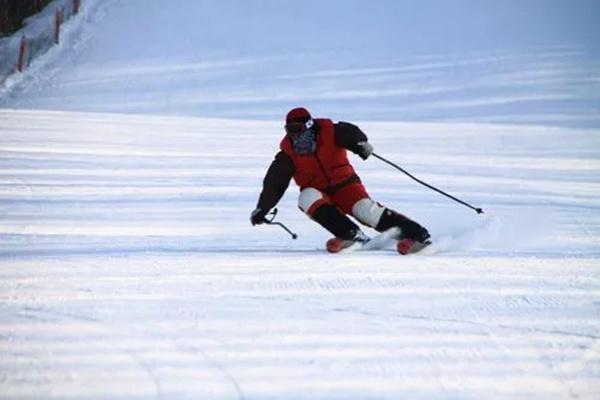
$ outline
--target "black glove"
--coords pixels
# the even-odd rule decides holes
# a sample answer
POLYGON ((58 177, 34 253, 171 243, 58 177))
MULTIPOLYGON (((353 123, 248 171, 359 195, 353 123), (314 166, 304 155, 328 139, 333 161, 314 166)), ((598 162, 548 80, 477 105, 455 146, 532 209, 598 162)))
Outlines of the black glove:
POLYGON ((252 225, 262 224, 262 223, 266 222, 266 221, 265 217, 268 212, 269 211, 264 210, 259 207, 258 207, 253 211, 252 212, 250 218, 252 225))
POLYGON ((373 150, 374 150, 372 145, 367 141, 363 141, 356 144, 356 153, 364 160, 365 160, 372 154, 373 150))

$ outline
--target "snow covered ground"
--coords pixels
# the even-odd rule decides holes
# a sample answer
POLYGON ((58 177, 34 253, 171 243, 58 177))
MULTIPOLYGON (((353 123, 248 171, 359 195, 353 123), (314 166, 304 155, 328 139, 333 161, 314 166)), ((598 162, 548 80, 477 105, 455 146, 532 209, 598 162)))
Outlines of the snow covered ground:
POLYGON ((489 32, 460 43, 460 32, 445 27, 425 35, 414 27, 427 16, 428 27, 438 26, 438 20, 415 2, 351 2, 357 9, 339 9, 341 2, 329 2, 320 9, 324 16, 342 15, 326 26, 313 20, 313 9, 270 2, 171 2, 113 1, 88 3, 94 9, 66 24, 66 41, 0 93, 0 397, 10 399, 86 398, 241 399, 597 399, 600 392, 600 167, 599 65, 589 20, 595 15, 580 1, 579 29, 572 29, 573 12, 558 5, 537 10, 546 20, 555 14, 564 17, 565 25, 529 26, 517 18, 510 33, 501 34, 494 24, 529 11, 496 5, 497 19, 485 20, 485 11, 470 2, 470 18, 460 18, 468 2, 452 1, 445 13, 472 34, 483 24, 489 32), (328 235, 296 210, 296 189, 292 186, 280 204, 278 218, 300 235, 296 241, 276 226, 251 227, 248 217, 255 204, 263 176, 282 136, 282 115, 294 104, 308 105, 316 114, 356 122, 368 133, 377 152, 425 180, 485 209, 481 216, 416 184, 378 160, 351 158, 374 198, 419 220, 431 230, 436 244, 428 254, 402 257, 389 250, 331 256, 322 251, 328 235), (489 45, 500 37, 506 40, 497 47, 489 45), (345 28, 360 25, 359 34, 345 28), (137 19, 156 24, 130 23, 137 19))

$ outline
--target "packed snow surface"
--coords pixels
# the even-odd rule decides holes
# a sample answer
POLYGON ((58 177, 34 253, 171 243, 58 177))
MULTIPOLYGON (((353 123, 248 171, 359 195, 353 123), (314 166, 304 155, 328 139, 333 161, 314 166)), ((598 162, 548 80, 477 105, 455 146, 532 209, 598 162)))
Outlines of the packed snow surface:
MULTIPOLYGON (((413 28, 432 2, 381 2, 380 7, 357 1, 327 25, 316 24, 309 9, 277 2, 132 1, 88 2, 90 9, 66 24, 66 40, 0 91, 0 315, 0 398, 13 399, 189 399, 597 399, 600 392, 600 169, 599 63, 595 60, 586 13, 577 32, 518 24, 502 36, 477 3, 449 1, 474 12, 463 28, 475 34, 480 23, 490 29, 489 37, 472 37, 465 43, 443 27, 428 36, 413 28), (329 235, 297 210, 297 188, 292 185, 280 203, 277 218, 300 236, 295 240, 277 226, 249 225, 265 172, 282 138, 282 116, 293 105, 307 105, 316 115, 354 121, 367 133, 377 153, 403 166, 416 176, 484 209, 482 216, 422 186, 378 160, 349 156, 374 199, 427 225, 435 243, 422 254, 401 257, 392 249, 329 255, 323 249, 329 235), (516 33, 525 49, 489 47, 501 37, 512 43, 516 33), (413 14, 398 16, 406 5, 415 6, 413 14), (432 52, 419 52, 419 42, 428 45, 432 52), (396 17, 405 22, 405 31, 393 23, 396 17), (231 16, 229 24, 213 16, 231 16)), ((321 15, 332 16, 344 1, 324 4, 321 15)), ((496 6, 500 16, 523 15, 507 6, 496 6)), ((462 14, 451 8, 441 11, 459 22, 462 14)), ((540 11, 546 17, 561 13, 549 7, 540 11)), ((440 26, 432 16, 427 27, 440 26)))

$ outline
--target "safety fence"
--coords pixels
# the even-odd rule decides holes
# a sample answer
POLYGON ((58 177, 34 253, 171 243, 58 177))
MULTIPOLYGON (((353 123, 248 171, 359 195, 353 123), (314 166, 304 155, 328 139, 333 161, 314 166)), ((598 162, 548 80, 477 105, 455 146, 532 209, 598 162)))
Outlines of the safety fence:
POLYGON ((0 40, 0 86, 7 77, 17 72, 23 72, 34 59, 45 53, 54 45, 59 43, 61 38, 61 30, 63 23, 73 16, 79 13, 82 0, 54 0, 43 11, 26 21, 25 26, 12 36, 0 40))

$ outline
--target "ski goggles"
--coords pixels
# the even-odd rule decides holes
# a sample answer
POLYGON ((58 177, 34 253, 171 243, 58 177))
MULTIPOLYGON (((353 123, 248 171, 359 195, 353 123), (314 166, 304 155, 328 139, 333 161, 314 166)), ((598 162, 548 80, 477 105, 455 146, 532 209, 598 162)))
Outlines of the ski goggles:
POLYGON ((307 130, 311 129, 314 125, 314 119, 310 119, 305 122, 293 122, 287 123, 284 127, 287 134, 291 137, 295 137, 299 135, 307 130))

